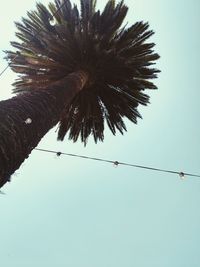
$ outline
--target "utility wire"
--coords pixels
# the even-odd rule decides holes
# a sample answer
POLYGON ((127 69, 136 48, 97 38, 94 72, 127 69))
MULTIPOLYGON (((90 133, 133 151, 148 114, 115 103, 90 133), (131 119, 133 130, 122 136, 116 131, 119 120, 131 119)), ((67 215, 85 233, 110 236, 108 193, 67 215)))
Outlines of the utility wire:
MULTIPOLYGON (((7 70, 10 65, 10 63, 1 71, 0 75, 1 77, 6 70, 7 70)), ((16 57, 15 55, 15 57, 14 60, 16 57)))
POLYGON ((115 166, 122 165, 131 167, 140 168, 153 171, 163 172, 167 173, 176 174, 180 176, 182 178, 186 177, 184 176, 200 177, 200 175, 196 174, 188 173, 180 171, 169 170, 158 168, 145 166, 141 165, 131 164, 123 162, 116 161, 99 158, 86 156, 75 154, 67 153, 63 152, 59 152, 51 150, 36 148, 35 149, 35 150, 49 153, 53 153, 57 155, 58 157, 62 155, 70 156, 72 157, 76 157, 84 159, 93 160, 102 162, 111 163, 115 165, 115 166))
MULTIPOLYGON (((50 20, 52 20, 55 16, 65 4, 65 2, 63 2, 63 4, 51 15, 50 20)), ((8 63, 6 67, 0 72, 0 77, 4 74, 11 64, 12 63, 8 63)), ((43 30, 38 31, 35 35, 34 38, 38 36, 37 35, 43 30)), ((13 59, 14 61, 18 55, 17 53, 13 59)))

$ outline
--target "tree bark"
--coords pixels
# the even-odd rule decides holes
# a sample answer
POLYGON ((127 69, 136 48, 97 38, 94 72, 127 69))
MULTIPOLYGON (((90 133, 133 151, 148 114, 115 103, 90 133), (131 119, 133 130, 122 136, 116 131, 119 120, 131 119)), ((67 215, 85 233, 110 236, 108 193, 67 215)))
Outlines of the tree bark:
POLYGON ((87 73, 82 71, 78 71, 69 75, 60 81, 53 83, 48 89, 38 90, 20 94, 10 99, 6 100, 0 102, 0 187, 2 187, 6 182, 10 180, 11 175, 16 171, 37 145, 43 136, 53 127, 58 123, 63 109, 69 104, 72 99, 84 86, 88 78, 87 73))

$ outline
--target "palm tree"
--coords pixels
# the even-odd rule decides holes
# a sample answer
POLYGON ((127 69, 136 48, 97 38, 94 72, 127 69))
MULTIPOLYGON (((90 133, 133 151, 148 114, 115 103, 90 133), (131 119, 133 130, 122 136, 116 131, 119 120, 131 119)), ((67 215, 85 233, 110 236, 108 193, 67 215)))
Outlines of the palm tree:
POLYGON ((37 10, 26 13, 28 18, 22 18, 22 23, 16 23, 18 31, 16 35, 21 41, 11 43, 15 50, 6 52, 8 61, 11 69, 19 74, 13 90, 17 95, 10 99, 0 102, 0 186, 4 185, 36 146, 44 135, 59 122, 58 140, 63 140, 66 134, 75 142, 80 137, 82 142, 86 144, 89 136, 93 135, 95 142, 104 140, 104 121, 115 136, 117 130, 122 134, 126 128, 123 118, 127 118, 134 123, 137 123, 137 118, 141 116, 137 110, 138 104, 147 105, 150 97, 142 92, 146 89, 156 89, 156 87, 149 79, 156 78, 159 71, 151 66, 160 56, 153 51, 154 43, 145 42, 154 32, 148 29, 149 23, 137 22, 128 28, 122 24, 129 8, 122 1, 115 5, 115 0, 109 0, 102 12, 96 10, 96 0, 80 0, 80 10, 68 0, 55 0, 55 3, 50 3, 47 9, 42 3, 37 3, 37 10))

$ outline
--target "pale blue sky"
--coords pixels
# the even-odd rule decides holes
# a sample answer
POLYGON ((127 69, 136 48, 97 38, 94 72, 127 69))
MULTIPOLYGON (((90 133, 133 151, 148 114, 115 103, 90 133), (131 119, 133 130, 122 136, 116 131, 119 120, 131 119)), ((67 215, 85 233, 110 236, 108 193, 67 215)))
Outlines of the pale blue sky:
MULTIPOLYGON (((34 151, 29 158, 13 177, 12 182, 3 188, 5 195, 0 195, 0 263, 2 267, 55 267, 170 267, 200 267, 200 208, 200 179, 187 177, 183 182, 177 175, 159 173, 120 166, 116 168, 108 164, 67 157, 56 158, 51 154, 34 151)), ((123 136, 113 137, 108 131, 104 142, 96 145, 91 140, 86 148, 79 142, 74 144, 66 139, 63 143, 56 141, 55 129, 48 133, 37 147, 116 160, 145 165, 196 173, 200 173, 200 133, 199 118, 200 112, 199 101, 200 97, 199 84, 200 71, 199 66, 200 55, 199 50, 200 45, 199 30, 200 19, 199 15, 200 5, 199 0, 167 0, 126 0, 129 10, 127 20, 131 24, 138 20, 149 21, 151 27, 156 32, 152 39, 156 44, 156 51, 162 56, 157 66, 162 70, 156 83, 160 89, 151 93, 151 105, 140 109, 143 119, 136 125, 128 123, 128 132, 123 136)), ((0 21, 1 25, 0 32, 1 37, 0 50, 9 49, 9 41, 13 40, 15 29, 13 21, 17 21, 36 5, 34 0, 18 1, 4 1, 0 21)), ((16 76, 8 69, 0 79, 1 89, 0 100, 11 96, 11 84, 16 76)), ((2 70, 7 64, 1 51, 0 65, 2 70)), ((106 1, 99 0, 99 6, 103 6, 106 1)))

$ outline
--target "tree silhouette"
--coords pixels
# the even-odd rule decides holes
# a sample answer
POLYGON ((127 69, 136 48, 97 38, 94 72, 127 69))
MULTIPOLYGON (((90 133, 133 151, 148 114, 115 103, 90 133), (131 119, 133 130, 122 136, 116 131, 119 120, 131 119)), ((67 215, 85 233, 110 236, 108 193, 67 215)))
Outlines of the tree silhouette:
POLYGON ((118 130, 122 135, 126 128, 123 118, 127 118, 137 124, 137 118, 141 116, 137 110, 138 104, 147 105, 150 97, 143 92, 147 89, 156 89, 156 87, 150 80, 157 77, 158 70, 152 67, 160 56, 153 51, 154 43, 146 43, 147 39, 154 33, 149 28, 149 23, 137 22, 128 28, 122 24, 129 8, 122 1, 116 4, 114 0, 108 1, 103 11, 96 10, 96 0, 80 0, 80 10, 68 0, 55 0, 55 3, 50 3, 47 9, 42 3, 37 3, 37 10, 26 13, 28 18, 22 18, 22 22, 16 24, 18 30, 17 35, 19 42, 10 42, 16 51, 6 51, 8 62, 13 71, 19 74, 17 79, 13 85, 13 90, 17 95, 11 99, 0 102, 0 186, 4 185, 15 171, 28 156, 44 135, 59 122, 58 140, 63 140, 66 134, 75 142, 79 137, 86 145, 89 135, 93 136, 95 142, 104 140, 104 123, 106 122, 114 136, 118 130))

